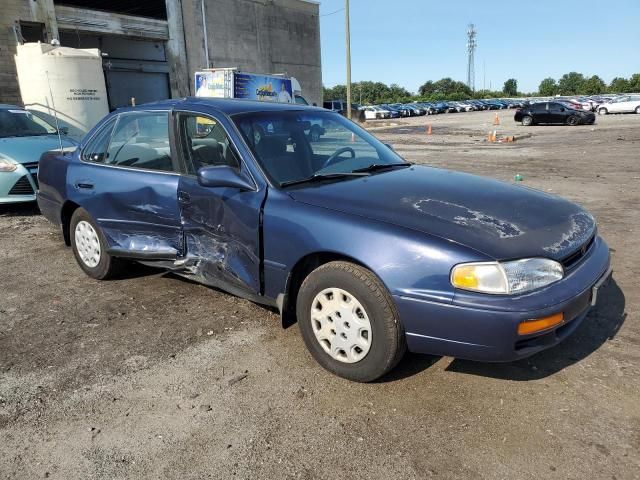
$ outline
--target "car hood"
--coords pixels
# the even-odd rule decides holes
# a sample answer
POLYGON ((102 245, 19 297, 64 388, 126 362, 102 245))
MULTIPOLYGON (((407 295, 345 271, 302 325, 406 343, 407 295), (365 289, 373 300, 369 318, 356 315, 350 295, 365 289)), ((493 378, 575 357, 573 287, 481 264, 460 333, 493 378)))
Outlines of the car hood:
POLYGON ((467 246, 498 260, 532 257, 543 257, 561 260, 574 252, 588 241, 595 232, 595 221, 590 214, 574 203, 530 188, 468 174, 421 166, 415 166, 337 182, 299 186, 287 192, 297 201, 400 226, 443 238, 467 246))
MULTIPOLYGON (((47 151, 60 148, 60 143, 57 135, 44 135, 40 136, 12 137, 0 138, 0 154, 18 163, 26 163, 39 161, 42 154, 47 151)), ((72 147, 78 145, 75 141, 66 137, 62 137, 62 143, 63 147, 72 147)))

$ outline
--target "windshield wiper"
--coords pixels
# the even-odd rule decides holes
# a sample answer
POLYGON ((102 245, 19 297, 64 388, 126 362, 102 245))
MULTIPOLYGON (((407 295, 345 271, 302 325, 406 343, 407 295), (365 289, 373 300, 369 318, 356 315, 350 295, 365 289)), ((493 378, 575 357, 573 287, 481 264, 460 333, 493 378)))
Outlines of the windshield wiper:
POLYGON ((359 168, 352 171, 352 173, 371 172, 402 167, 408 167, 414 164, 407 162, 402 163, 378 164, 372 164, 366 167, 359 168))
POLYGON ((324 173, 317 173, 309 177, 301 179, 288 181, 280 183, 280 187, 284 187, 299 184, 306 183, 310 183, 327 179, 331 179, 349 177, 356 177, 369 176, 369 174, 364 172, 355 172, 348 172, 324 173))

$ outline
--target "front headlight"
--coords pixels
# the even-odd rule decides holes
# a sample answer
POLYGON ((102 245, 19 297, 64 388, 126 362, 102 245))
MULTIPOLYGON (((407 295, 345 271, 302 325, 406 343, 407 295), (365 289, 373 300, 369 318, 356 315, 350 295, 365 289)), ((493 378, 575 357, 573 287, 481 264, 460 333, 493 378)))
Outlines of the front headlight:
POLYGON ((17 165, 9 160, 3 157, 0 157, 0 172, 12 172, 16 170, 17 169, 17 165))
POLYGON ((527 292, 550 284, 563 278, 564 273, 562 265, 553 260, 541 258, 533 258, 521 260, 504 262, 484 262, 460 264, 453 268, 451 274, 451 282, 454 287, 466 290, 492 294, 515 294, 527 292))

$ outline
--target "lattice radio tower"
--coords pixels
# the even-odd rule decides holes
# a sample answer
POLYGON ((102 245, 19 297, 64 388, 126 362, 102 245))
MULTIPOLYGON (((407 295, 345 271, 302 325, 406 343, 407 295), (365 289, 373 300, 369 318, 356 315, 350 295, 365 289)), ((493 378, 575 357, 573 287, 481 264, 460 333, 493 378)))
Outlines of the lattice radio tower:
POLYGON ((472 91, 475 91, 475 65, 474 56, 475 50, 477 46, 476 38, 477 32, 474 24, 468 24, 467 35, 468 39, 467 44, 468 56, 467 79, 467 84, 472 91))

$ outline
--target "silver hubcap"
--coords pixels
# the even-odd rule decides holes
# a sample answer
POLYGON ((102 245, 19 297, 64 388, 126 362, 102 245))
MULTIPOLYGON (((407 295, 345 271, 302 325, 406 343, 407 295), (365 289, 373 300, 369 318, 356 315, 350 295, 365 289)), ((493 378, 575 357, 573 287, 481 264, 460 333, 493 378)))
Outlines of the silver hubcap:
POLYGON ((337 288, 329 288, 320 292, 314 299, 311 309, 311 316, 312 328, 317 340, 325 352, 338 361, 346 363, 355 363, 363 359, 369 352, 372 340, 372 329, 366 311, 359 301, 347 291, 337 288))
POLYGON ((81 221, 76 225, 75 232, 75 244, 80 257, 84 264, 91 268, 95 268, 98 264, 100 260, 100 256, 101 252, 99 239, 97 234, 91 224, 85 221, 81 221))

